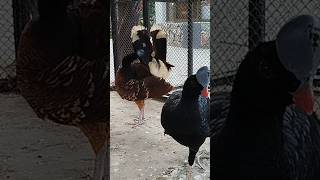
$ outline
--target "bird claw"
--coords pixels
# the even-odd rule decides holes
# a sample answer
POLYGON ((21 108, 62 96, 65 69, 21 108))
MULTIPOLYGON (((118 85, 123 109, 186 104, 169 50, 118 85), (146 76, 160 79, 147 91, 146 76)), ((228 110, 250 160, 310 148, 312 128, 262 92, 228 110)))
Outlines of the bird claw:
POLYGON ((130 123, 129 121, 127 124, 128 125, 132 125, 132 128, 135 128, 143 124, 144 124, 145 120, 146 119, 139 120, 141 119, 134 119, 134 122, 130 123))
POLYGON ((200 159, 205 158, 210 159, 210 156, 204 156, 203 158, 201 153, 197 156, 196 161, 197 159, 196 164, 198 164, 198 166, 202 169, 206 171, 208 171, 208 168, 207 168, 202 164, 200 159))

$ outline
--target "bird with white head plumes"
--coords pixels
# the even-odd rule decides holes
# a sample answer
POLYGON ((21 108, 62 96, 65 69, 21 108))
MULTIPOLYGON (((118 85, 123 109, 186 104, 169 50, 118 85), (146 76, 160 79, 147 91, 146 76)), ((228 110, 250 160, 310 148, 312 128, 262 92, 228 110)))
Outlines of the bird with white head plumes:
POLYGON ((152 26, 150 30, 150 33, 152 40, 153 45, 152 60, 148 63, 151 74, 158 77, 165 79, 168 77, 172 67, 175 67, 166 61, 167 45, 167 34, 160 26, 156 24, 152 26))
POLYGON ((296 17, 292 19, 281 28, 277 36, 276 42, 276 46, 278 54, 280 61, 285 68, 292 73, 299 79, 301 83, 299 88, 293 93, 294 99, 296 105, 310 115, 314 110, 314 100, 312 88, 312 77, 316 74, 316 69, 320 63, 320 22, 319 18, 313 16, 307 15, 302 15, 296 17))

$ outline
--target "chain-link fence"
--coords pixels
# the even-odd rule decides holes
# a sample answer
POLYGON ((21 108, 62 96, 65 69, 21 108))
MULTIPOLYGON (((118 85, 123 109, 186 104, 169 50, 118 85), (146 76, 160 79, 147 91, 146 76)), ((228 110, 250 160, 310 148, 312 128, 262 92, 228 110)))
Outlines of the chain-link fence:
MULTIPOLYGON (((320 17, 320 1, 316 0, 303 1, 297 0, 243 0, 239 1, 217 1, 213 7, 214 16, 212 20, 213 25, 211 42, 213 51, 212 56, 212 77, 216 84, 215 89, 216 90, 230 91, 234 76, 240 63, 249 49, 255 47, 259 42, 273 40, 282 26, 291 18, 298 15, 305 14, 315 15, 320 17)), ((319 81, 320 79, 316 77, 315 82, 319 81)), ((319 105, 320 100, 319 98, 318 103, 319 105)), ((319 95, 320 93, 315 93, 319 95)))
POLYGON ((110 67, 111 67, 110 82, 114 82, 114 75, 119 66, 123 57, 128 54, 133 52, 133 50, 130 37, 131 29, 134 25, 143 25, 150 29, 155 24, 160 26, 167 32, 167 61, 171 64, 175 66, 172 70, 171 74, 168 80, 174 86, 181 86, 189 75, 196 72, 199 68, 205 65, 209 67, 210 63, 210 0, 200 1, 186 0, 172 1, 142 0, 138 1, 122 0, 114 1, 112 9, 114 17, 112 19, 113 33, 112 39, 110 39, 110 46, 113 51, 110 55, 111 62, 110 67))
MULTIPOLYGON (((20 35, 23 30, 26 23, 32 18, 37 18, 38 14, 37 9, 37 0, 1 0, 0 3, 0 92, 11 92, 17 90, 16 81, 15 64, 17 49, 19 43, 20 35)), ((70 8, 76 7, 79 4, 80 0, 73 0, 71 4, 70 3, 70 8)))
POLYGON ((13 26, 14 22, 13 17, 12 0, 3 0, 1 1, 0 2, 0 35, 0 90, 3 91, 8 88, 10 79, 15 76, 15 47, 14 30, 13 26))

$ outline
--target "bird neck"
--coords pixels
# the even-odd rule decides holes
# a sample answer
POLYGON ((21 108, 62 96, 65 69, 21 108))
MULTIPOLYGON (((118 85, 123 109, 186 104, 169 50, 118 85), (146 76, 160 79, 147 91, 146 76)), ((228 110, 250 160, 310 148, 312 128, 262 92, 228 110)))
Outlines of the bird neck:
MULTIPOLYGON (((255 158, 261 159, 261 162, 272 163, 270 159, 276 157, 282 146, 282 138, 283 116, 286 106, 274 106, 272 107, 255 105, 254 101, 261 104, 265 103, 263 101, 244 98, 242 96, 238 96, 233 92, 233 96, 231 100, 230 108, 228 116, 226 120, 225 127, 223 131, 226 132, 226 140, 225 140, 228 144, 228 149, 236 148, 245 153, 249 152, 250 156, 255 158), (265 152, 266 156, 258 153, 260 152, 265 152), (237 142, 236 144, 232 144, 231 142, 237 142)), ((231 154, 235 150, 229 150, 231 154)), ((253 99, 259 99, 258 97, 253 99)))
POLYGON ((182 90, 182 94, 181 101, 184 102, 198 102, 199 96, 200 96, 200 92, 197 92, 193 89, 189 88, 185 88, 182 90))
POLYGON ((55 1, 39 0, 38 3, 38 7, 40 24, 44 27, 49 27, 51 28, 63 23, 64 23, 64 19, 66 19, 67 15, 67 10, 68 2, 67 0, 63 1, 61 0, 55 1))

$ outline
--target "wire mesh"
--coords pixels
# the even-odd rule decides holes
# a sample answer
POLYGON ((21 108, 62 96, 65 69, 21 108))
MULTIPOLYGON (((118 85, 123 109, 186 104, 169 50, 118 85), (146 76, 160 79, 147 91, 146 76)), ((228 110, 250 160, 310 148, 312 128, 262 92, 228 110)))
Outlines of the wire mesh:
MULTIPOLYGON (((148 15, 149 13, 148 23, 151 27, 156 24, 162 27, 167 32, 167 61, 174 66, 168 80, 172 85, 177 87, 182 85, 190 73, 188 75, 188 65, 192 64, 193 74, 201 67, 205 65, 209 67, 210 59, 210 0, 202 1, 193 1, 187 0, 181 1, 166 1, 148 0, 148 15), (188 40, 188 28, 192 26, 192 32, 191 36, 192 44, 191 49, 188 40), (191 22, 191 26, 188 26, 188 12, 192 14, 191 22), (188 63, 188 52, 192 51, 192 59, 188 63)), ((116 69, 125 55, 133 52, 130 36, 130 31, 133 26, 138 24, 143 25, 143 1, 126 1, 125 7, 120 8, 120 4, 124 1, 114 1, 117 5, 117 22, 111 22, 116 24, 118 37, 113 37, 110 41, 110 46, 113 50, 113 54, 109 54, 111 55, 110 67, 116 69), (114 49, 113 40, 116 38, 118 48, 114 49), (127 14, 131 14, 131 16, 127 16, 127 14), (120 33, 125 31, 128 33, 120 33), (124 16, 126 19, 122 20, 124 16)), ((114 82, 114 70, 112 69, 110 76, 110 82, 114 82)))
POLYGON ((7 88, 8 84, 8 78, 16 76, 15 75, 15 41, 14 37, 13 20, 13 16, 12 1, 10 0, 2 0, 4 1, 0 1, 0 53, 0 91, 4 90, 3 89, 7 88))
MULTIPOLYGON (((0 3, 0 65, 0 92, 11 92, 17 90, 16 82, 15 63, 17 51, 16 50, 18 46, 21 32, 23 31, 24 27, 28 21, 32 18, 38 18, 37 5, 37 0, 26 0, 22 1, 18 0, 2 0, 0 3)), ((73 0, 71 4, 70 3, 70 8, 75 7, 79 4, 80 0, 73 0)))
MULTIPOLYGON (((241 61, 244 57, 248 50, 256 45, 261 41, 266 41, 273 40, 282 26, 291 18, 298 15, 305 14, 320 16, 320 2, 316 0, 303 1, 297 0, 244 0, 240 1, 215 1, 215 5, 213 7, 214 16, 212 20, 213 25, 211 42, 213 50, 212 57, 212 78, 216 84, 215 91, 231 91, 231 88, 234 76, 241 61), (259 38, 256 36, 262 36, 259 38)), ((319 97, 320 93, 317 86, 315 89, 315 94, 319 97)), ((320 99, 318 97, 317 101, 317 111, 319 112, 320 99)), ((316 86, 320 80, 320 76, 314 79, 316 86)))

